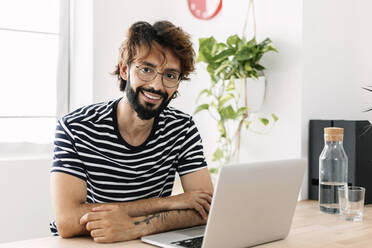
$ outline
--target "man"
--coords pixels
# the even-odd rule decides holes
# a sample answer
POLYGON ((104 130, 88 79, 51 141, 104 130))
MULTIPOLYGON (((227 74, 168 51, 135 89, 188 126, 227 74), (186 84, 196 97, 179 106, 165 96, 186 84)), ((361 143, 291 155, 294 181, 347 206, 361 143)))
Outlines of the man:
POLYGON ((188 79, 188 75, 194 70, 194 51, 188 35, 168 21, 160 21, 152 25, 145 22, 137 22, 130 27, 127 38, 121 46, 119 63, 115 72, 120 82, 120 90, 126 92, 121 99, 95 104, 81 108, 61 118, 57 123, 53 164, 51 176, 52 199, 56 221, 50 224, 52 232, 64 238, 88 234, 97 242, 111 242, 135 239, 153 233, 205 224, 209 211, 213 189, 204 156, 200 135, 191 117, 173 108, 167 106, 176 95, 180 81, 188 79), (176 171, 179 173, 185 194, 170 196, 176 171))

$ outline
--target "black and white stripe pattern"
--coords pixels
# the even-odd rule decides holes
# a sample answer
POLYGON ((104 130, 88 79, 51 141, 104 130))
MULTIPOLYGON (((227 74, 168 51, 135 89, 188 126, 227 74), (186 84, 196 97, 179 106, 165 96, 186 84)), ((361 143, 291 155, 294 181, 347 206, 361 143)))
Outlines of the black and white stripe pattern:
MULTIPOLYGON (((171 107, 167 107, 154 121, 153 129, 147 140, 141 145, 136 147, 129 145, 121 136, 118 130, 116 114, 118 100, 90 105, 79 109, 65 116, 58 121, 55 135, 53 164, 51 172, 63 172, 77 177, 87 182, 87 203, 123 202, 155 197, 170 197, 176 171, 181 176, 201 169, 206 167, 201 138, 195 124, 190 116, 171 107)), ((57 234, 55 223, 51 223, 52 234, 57 234)))

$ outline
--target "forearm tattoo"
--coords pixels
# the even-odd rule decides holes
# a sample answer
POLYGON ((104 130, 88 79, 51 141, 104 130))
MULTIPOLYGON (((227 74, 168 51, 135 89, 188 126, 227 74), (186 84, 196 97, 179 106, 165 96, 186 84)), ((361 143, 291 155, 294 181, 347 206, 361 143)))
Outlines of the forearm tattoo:
MULTIPOLYGON (((165 211, 165 212, 158 213, 150 215, 145 215, 143 220, 139 221, 135 221, 134 224, 137 225, 141 224, 142 223, 146 223, 148 225, 152 219, 159 219, 163 222, 161 223, 166 223, 167 218, 169 214, 171 211, 165 211)), ((186 210, 177 210, 177 213, 180 214, 184 211, 188 211, 186 210)), ((174 211, 172 211, 172 212, 176 212, 174 211)))
POLYGON ((160 217, 160 213, 155 213, 157 214, 143 216, 146 218, 143 220, 134 222, 135 225, 138 225, 142 223, 150 224, 150 220, 155 218, 159 218, 160 217))

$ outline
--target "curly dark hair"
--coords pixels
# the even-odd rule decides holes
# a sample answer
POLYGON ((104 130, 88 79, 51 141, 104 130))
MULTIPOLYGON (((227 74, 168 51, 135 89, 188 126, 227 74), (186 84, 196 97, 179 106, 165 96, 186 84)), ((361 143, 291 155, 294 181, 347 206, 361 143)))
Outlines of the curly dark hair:
POLYGON ((137 49, 140 46, 145 46, 150 54, 153 45, 157 44, 164 48, 169 49, 175 57, 179 59, 181 66, 181 80, 189 80, 189 74, 195 70, 195 52, 192 46, 192 42, 190 40, 190 35, 186 33, 179 27, 177 27, 169 21, 160 21, 156 22, 152 25, 147 22, 141 21, 133 24, 128 31, 127 37, 121 45, 119 51, 119 61, 113 74, 116 75, 120 83, 120 91, 124 91, 126 86, 126 82, 120 75, 120 68, 119 64, 121 60, 126 64, 130 64, 134 59, 136 55, 137 49))

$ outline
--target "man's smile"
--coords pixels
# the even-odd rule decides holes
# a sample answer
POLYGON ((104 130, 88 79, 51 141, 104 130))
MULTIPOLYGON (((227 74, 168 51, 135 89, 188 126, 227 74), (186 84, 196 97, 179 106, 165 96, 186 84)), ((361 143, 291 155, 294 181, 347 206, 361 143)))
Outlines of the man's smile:
POLYGON ((158 102, 162 100, 163 96, 156 94, 152 93, 142 90, 141 92, 144 97, 144 100, 147 102, 149 102, 153 104, 157 104, 158 102))
POLYGON ((161 99, 161 96, 153 94, 147 92, 143 92, 145 96, 149 98, 154 100, 158 100, 161 99))

